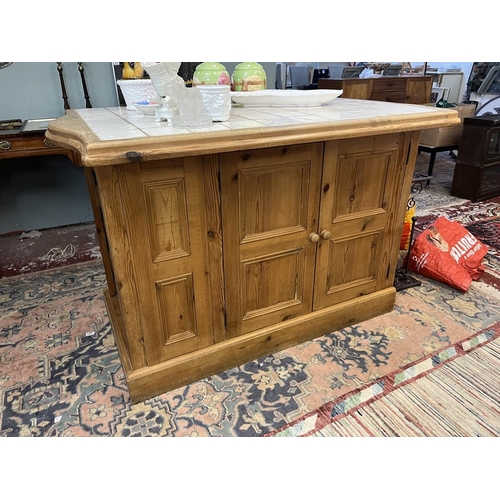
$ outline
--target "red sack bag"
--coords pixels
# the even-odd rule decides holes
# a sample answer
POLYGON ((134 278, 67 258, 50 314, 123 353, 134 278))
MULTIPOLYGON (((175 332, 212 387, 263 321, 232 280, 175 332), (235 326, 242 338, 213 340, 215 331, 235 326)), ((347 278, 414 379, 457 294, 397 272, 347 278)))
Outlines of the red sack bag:
POLYGON ((465 228, 457 222, 452 221, 440 216, 434 223, 429 226, 416 238, 409 255, 409 269, 422 275, 437 280, 461 291, 466 292, 471 284, 472 280, 476 280, 485 268, 481 263, 488 250, 487 246, 481 242, 465 228))

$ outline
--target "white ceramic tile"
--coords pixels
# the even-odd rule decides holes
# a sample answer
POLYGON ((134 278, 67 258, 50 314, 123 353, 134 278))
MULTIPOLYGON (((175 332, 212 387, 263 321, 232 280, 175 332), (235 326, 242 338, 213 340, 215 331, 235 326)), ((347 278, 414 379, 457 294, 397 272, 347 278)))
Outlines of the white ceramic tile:
MULTIPOLYGON (((296 123, 308 123, 317 122, 318 120, 316 116, 312 115, 305 114, 301 114, 293 117, 293 121, 296 123)), ((327 121, 331 121, 333 120, 329 120, 327 121)))
POLYGON ((224 126, 229 129, 235 130, 242 129, 261 128, 265 125, 263 123, 254 121, 253 122, 249 121, 234 121, 232 120, 228 122, 225 122, 224 126))
POLYGON ((114 140, 129 139, 133 138, 148 137, 145 133, 137 129, 133 130, 126 131, 122 130, 114 132, 109 130, 105 132, 95 133, 98 135, 99 139, 103 141, 114 140))
POLYGON ((132 113, 128 116, 123 116, 119 118, 131 123, 142 122, 147 123, 145 122, 155 121, 155 116, 153 115, 146 115, 140 111, 136 113, 132 113))
POLYGON ((200 129, 190 130, 194 133, 199 132, 214 132, 227 131, 228 129, 222 122, 220 123, 214 122, 211 126, 206 128, 200 129))
POLYGON ((163 130, 166 132, 172 128, 171 124, 166 121, 159 121, 153 120, 149 121, 143 120, 138 120, 133 124, 144 131, 153 130, 163 130))
POLYGON ((269 114, 277 115, 278 116, 289 117, 293 118, 293 117, 302 113, 303 107, 299 107, 301 108, 275 108, 269 111, 269 114))

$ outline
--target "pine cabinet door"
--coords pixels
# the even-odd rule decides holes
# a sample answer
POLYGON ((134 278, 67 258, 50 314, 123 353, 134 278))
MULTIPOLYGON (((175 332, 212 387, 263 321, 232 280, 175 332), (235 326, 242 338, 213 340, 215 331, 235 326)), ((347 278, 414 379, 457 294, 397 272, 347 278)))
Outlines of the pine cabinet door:
POLYGON ((387 286, 387 278, 391 271, 388 266, 392 258, 394 220, 397 204, 390 201, 401 178, 398 172, 404 160, 399 142, 404 134, 395 134, 364 138, 327 142, 325 147, 324 171, 321 192, 319 231, 321 238, 318 244, 314 305, 315 310, 376 291, 387 286))
POLYGON ((226 285, 226 319, 228 336, 233 337, 290 319, 308 313, 312 310, 316 246, 315 237, 317 226, 319 191, 322 164, 323 144, 319 143, 220 154, 221 194, 225 281, 226 285))

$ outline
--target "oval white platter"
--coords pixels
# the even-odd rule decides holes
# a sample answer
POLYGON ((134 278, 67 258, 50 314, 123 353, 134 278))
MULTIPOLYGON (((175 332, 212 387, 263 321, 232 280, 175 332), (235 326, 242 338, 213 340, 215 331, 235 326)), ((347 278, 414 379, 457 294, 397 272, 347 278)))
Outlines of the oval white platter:
POLYGON ((299 106, 320 106, 333 100, 342 94, 342 90, 321 89, 309 90, 299 90, 270 89, 250 92, 230 92, 232 101, 243 106, 284 106, 288 107, 299 106))

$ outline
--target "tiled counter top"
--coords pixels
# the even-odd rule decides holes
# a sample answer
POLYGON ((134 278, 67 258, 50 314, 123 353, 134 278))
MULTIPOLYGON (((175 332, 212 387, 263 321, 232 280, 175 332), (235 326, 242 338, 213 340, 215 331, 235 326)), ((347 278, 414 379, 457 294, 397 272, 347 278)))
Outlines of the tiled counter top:
POLYGON ((365 136, 369 134, 380 134, 451 126, 459 123, 458 113, 452 109, 442 109, 413 105, 349 99, 337 99, 326 105, 314 107, 232 107, 230 121, 214 123, 209 128, 193 130, 172 128, 171 123, 155 121, 155 117, 138 111, 128 111, 123 107, 70 110, 67 115, 51 123, 45 136, 54 144, 72 149, 80 154, 82 165, 95 166, 146 159, 156 159, 240 150, 249 147, 266 147, 365 136))

